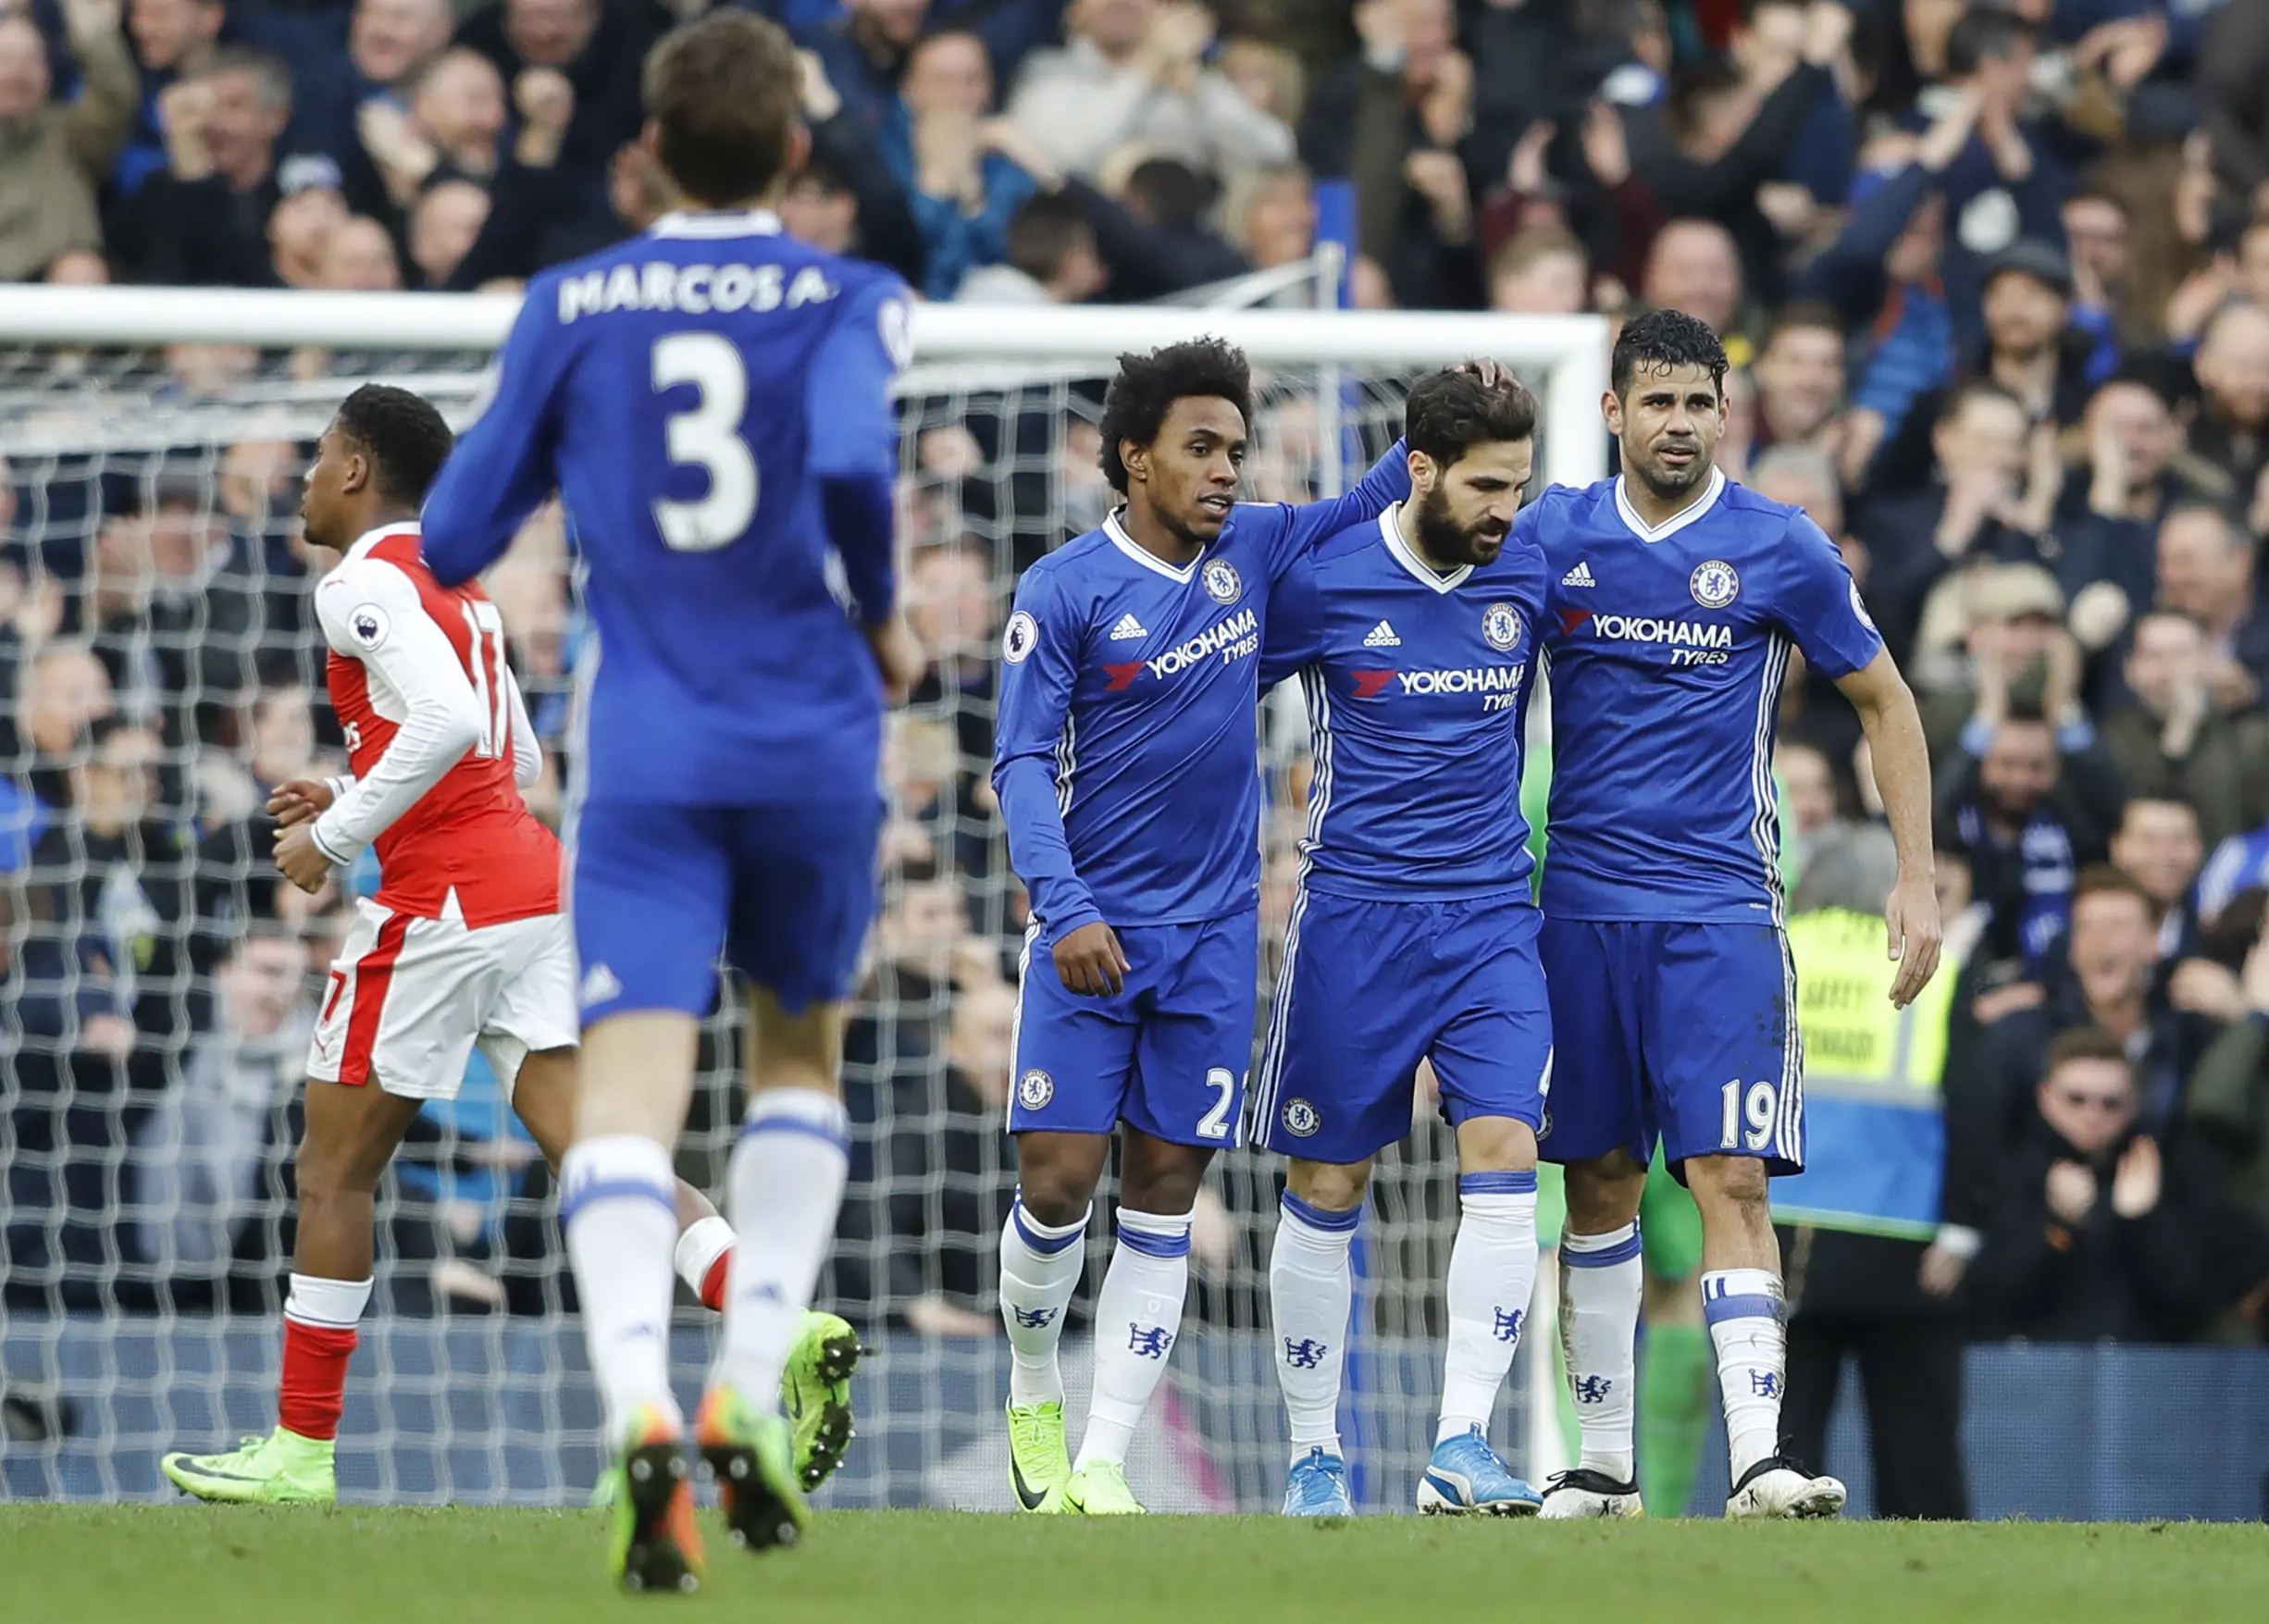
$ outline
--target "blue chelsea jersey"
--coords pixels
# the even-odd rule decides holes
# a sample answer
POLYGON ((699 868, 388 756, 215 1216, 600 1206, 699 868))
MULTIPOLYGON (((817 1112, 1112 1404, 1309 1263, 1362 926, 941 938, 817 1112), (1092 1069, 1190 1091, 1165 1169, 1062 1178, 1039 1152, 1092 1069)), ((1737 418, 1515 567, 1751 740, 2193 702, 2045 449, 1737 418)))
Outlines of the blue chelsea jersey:
POLYGON ((1307 507, 1240 502, 1221 536, 1186 566, 1171 565, 1136 544, 1116 515, 1025 570, 1004 634, 993 783, 1001 801, 1012 865, 1027 885, 1047 943, 1097 919, 1118 927, 1201 922, 1256 906, 1259 877, 1258 670, 1272 594, 1286 569, 1320 536, 1379 513, 1407 490, 1407 455, 1398 442, 1347 495, 1307 507))
POLYGON ((577 663, 588 708, 589 795, 681 804, 739 805, 835 800, 874 792, 883 699, 874 662, 853 616, 880 621, 893 607, 889 490, 899 458, 889 388, 907 358, 909 293, 892 273, 797 242, 768 212, 668 215, 645 235, 535 278, 500 357, 490 403, 465 434, 425 506, 425 554, 444 581, 463 580, 499 557, 530 511, 557 488, 573 526, 600 647, 577 663))
POLYGON ((1550 582, 1545 633, 1554 753, 1543 907, 1553 916, 1590 920, 1779 924, 1783 916, 1773 755, 1779 700, 1792 649, 1832 679, 1866 666, 1883 645, 1835 544, 1798 508, 1767 501, 1714 472, 1702 498, 1657 528, 1647 527, 1624 495, 1620 479, 1548 491, 1519 518, 1514 534, 1543 552, 1550 582))
POLYGON ((1526 903, 1532 864, 1520 800, 1525 721, 1544 601, 1545 564, 1535 544, 1517 530, 1494 563, 1440 574, 1405 544, 1392 511, 1321 542, 1288 576, 1272 616, 1262 674, 1264 684, 1297 672, 1308 707, 1315 761, 1302 873, 1307 886, 1329 894, 1383 899, 1456 899, 1511 893, 1526 903))

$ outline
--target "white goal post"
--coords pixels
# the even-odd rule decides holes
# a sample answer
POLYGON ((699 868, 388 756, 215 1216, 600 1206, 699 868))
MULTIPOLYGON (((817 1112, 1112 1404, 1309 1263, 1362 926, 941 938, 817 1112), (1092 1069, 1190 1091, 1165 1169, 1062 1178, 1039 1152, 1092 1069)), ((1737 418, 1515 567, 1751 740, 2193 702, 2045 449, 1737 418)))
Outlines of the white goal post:
MULTIPOLYGON (((262 750, 321 751, 320 645, 304 609, 314 582, 292 520, 308 446, 346 392, 374 377, 420 391, 462 424, 520 304, 516 296, 0 285, 0 590, 55 597, 52 651, 108 661, 120 717, 164 741, 158 811, 192 842, 189 866, 105 886, 130 864, 58 816, 0 885, 9 963, 70 964, 68 931, 130 928, 160 941, 138 990, 142 1049, 118 1070, 78 1050, 68 1013, 0 1076, 0 1395, 10 1426, 0 1498, 160 1498, 159 1452, 222 1444, 273 1419, 278 1268, 288 1253, 295 1052, 274 1046, 274 1092, 247 1101, 233 1016, 267 854, 245 840, 262 750), (182 1112, 230 1110, 243 1152, 227 1201, 192 1195, 196 1159, 182 1112)), ((1343 490, 1396 435, 1412 377, 1481 356, 1511 367, 1538 396, 1542 478, 1579 486, 1606 476, 1608 327, 1602 317, 1187 307, 984 307, 922 304, 912 315, 913 363, 899 384, 909 614, 940 615, 924 633, 942 679, 893 724, 888 876, 844 1077, 856 1121, 852 1182, 825 1291, 875 1348, 861 1377, 860 1440, 825 1504, 1006 1507, 998 1420, 1007 1362, 986 1284, 1013 1169, 995 1096, 966 1086, 993 986, 964 998, 965 948, 1013 966, 1018 895, 988 792, 992 653, 1019 568, 1102 518, 1095 412, 1117 356, 1209 334, 1244 350, 1256 370, 1248 495, 1297 502, 1343 490)), ((565 1505, 581 1497, 599 1464, 596 1412, 541 1168, 512 1146, 490 1083, 490 1108, 449 1113, 392 1172, 379 1200, 379 1283, 350 1387, 339 1478, 349 1499, 565 1505)), ((1229 1149, 1209 1184, 1221 1221, 1197 1262, 1185 1335, 1129 1469, 1159 1509, 1268 1509, 1281 1494, 1284 1443, 1265 1303, 1281 1164, 1258 1151, 1229 1149)), ((1405 1509, 1432 1441, 1442 1345, 1441 1278, 1457 1222, 1452 1138, 1427 1109, 1373 1181, 1345 1412, 1363 1509, 1405 1509)), ((558 727, 579 628, 564 526, 552 509, 524 529, 510 586, 493 584, 541 733, 558 727)), ((1496 1434, 1533 1481, 1566 1464, 1556 1419, 1555 1279, 1544 1270, 1496 1434)), ((1306 741, 1288 688, 1268 718, 1263 951, 1281 949, 1306 741)), ((730 1033, 712 1030, 679 1171, 713 1188, 735 1133, 730 1033)), ((674 1345, 678 1377, 698 1382, 707 1326, 688 1307, 674 1345)), ((0 773, 56 779, 61 758, 21 744, 0 773)), ((1086 1386, 1084 1326, 1065 1343, 1073 1407, 1086 1386)), ((1098 1280, 1110 1226, 1097 1224, 1088 1283, 1098 1280)), ((314 963, 325 920, 300 922, 314 963)))

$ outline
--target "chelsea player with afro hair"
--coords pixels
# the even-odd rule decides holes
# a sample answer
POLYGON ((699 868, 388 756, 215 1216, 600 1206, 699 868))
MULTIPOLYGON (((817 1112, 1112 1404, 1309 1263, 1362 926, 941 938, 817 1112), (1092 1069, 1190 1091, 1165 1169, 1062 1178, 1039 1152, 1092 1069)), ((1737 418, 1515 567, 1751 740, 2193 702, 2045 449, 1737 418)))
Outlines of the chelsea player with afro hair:
POLYGON ((1550 584, 1545 629, 1555 752, 1541 942, 1558 1059, 1541 1154, 1567 1166, 1562 1325, 1583 1442, 1579 1466, 1548 1487, 1545 1518, 1639 1516, 1632 1452, 1634 1342, 1643 1290, 1637 1214, 1655 1143, 1701 1212, 1704 1313, 1716 1353, 1734 1481, 1730 1518, 1835 1516, 1846 1491, 1781 1455, 1779 1422, 1786 1361, 1784 1298, 1767 1179, 1803 1169, 1804 1115, 1795 980, 1785 936, 1772 761, 1780 692, 1792 651, 1833 680, 1859 712, 1899 857, 1898 880, 1886 902, 1890 999, 1903 1008, 1937 968, 1940 930, 1932 876, 1928 757, 1916 707, 1833 542, 1799 509, 1767 501, 1729 480, 1711 462, 1726 419, 1726 352, 1705 323, 1671 309, 1632 319, 1616 341, 1603 415, 1620 449, 1622 476, 1584 489, 1552 490, 1521 515, 1515 537, 1544 550, 1550 584))
POLYGON ((1008 1411, 1012 1489, 1026 1510, 1098 1515, 1140 1512, 1122 1470, 1130 1442, 1180 1332, 1195 1199, 1212 1154, 1235 1141, 1252 1043, 1258 945, 1259 780, 1257 750, 1259 655, 1275 585, 1318 538, 1375 517, 1408 489, 1399 446, 1345 496, 1305 507, 1236 502, 1253 408, 1245 355, 1214 339, 1122 357, 1102 414, 1102 469, 1123 505, 1023 574, 1005 632, 994 775, 1015 868, 1030 890, 1033 918, 1021 969, 1011 1129, 1017 1141, 1021 1188, 1001 1238, 1000 1304, 1013 1358, 1008 1411), (1089 1415, 1075 1460, 1068 1454, 1058 1346, 1066 1309, 1083 1271, 1089 1210, 1116 1135, 1122 1149, 1117 1246, 1095 1307, 1096 1370, 1089 1415))

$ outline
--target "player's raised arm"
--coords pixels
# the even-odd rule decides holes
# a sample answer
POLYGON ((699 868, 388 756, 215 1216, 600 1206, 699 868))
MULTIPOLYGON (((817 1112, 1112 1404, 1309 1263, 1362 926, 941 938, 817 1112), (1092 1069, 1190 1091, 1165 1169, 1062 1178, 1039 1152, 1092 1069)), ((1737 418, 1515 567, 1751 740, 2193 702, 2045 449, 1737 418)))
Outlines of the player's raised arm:
POLYGON ((1073 767, 1065 746, 1071 698, 1078 668, 1082 626, 1045 570, 1034 569, 1022 579, 1004 635, 993 783, 1006 824, 1011 864, 1027 886, 1035 916, 1044 921, 1049 944, 1103 917, 1072 862, 1062 815, 1069 802, 1073 767))
POLYGON ((362 560, 341 564, 316 591, 316 612, 330 648, 379 674, 403 699, 408 712, 378 762, 316 820, 310 832, 316 845, 333 864, 349 865, 481 741, 489 721, 455 650, 421 604, 416 589, 400 571, 380 561, 362 560))
POLYGON ((1928 752, 1916 701, 1886 648, 1835 545, 1811 519, 1800 514, 1792 521, 1782 549, 1789 569, 1782 619, 1807 662, 1833 679, 1858 711, 1870 749, 1874 773, 1897 848, 1899 877, 1885 908, 1890 956, 1899 963, 1889 996, 1903 1009, 1920 992, 1937 967, 1940 947, 1940 924, 1935 890, 1930 821, 1932 802, 1928 752))
POLYGON ((502 555, 530 514, 559 484, 553 465, 556 391, 564 346, 555 318, 556 279, 539 278, 532 282, 490 379, 485 404, 475 421, 465 429, 427 498, 422 513, 425 561, 444 586, 455 586, 476 576, 502 555))
POLYGON ((1301 505, 1280 503, 1240 510, 1243 524, 1261 519, 1277 527, 1265 544, 1276 574, 1325 537, 1379 516, 1411 492, 1407 443, 1399 438, 1353 488, 1341 496, 1301 505))

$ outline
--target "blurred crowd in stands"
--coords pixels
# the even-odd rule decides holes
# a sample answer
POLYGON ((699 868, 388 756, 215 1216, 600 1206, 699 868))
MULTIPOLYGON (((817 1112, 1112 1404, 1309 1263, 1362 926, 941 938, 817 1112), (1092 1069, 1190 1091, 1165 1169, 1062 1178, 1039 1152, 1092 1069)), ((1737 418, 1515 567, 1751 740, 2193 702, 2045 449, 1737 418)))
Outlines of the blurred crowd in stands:
MULTIPOLYGON (((1310 259, 1324 220, 1351 200, 1353 304, 1557 314, 1677 305, 1712 324, 1735 363, 1721 465, 1836 537, 1923 706, 1940 788, 1939 872, 1960 959, 1946 1074, 1951 1247, 1899 1286, 1917 1314, 1968 1314, 1978 1334, 2071 1340, 2261 1340, 2269 1319, 2269 608, 2259 573, 2269 520, 2269 0, 751 0, 802 44, 812 161, 781 205, 787 230, 896 266, 926 298, 1005 305, 1153 300, 1310 259)), ((0 867, 6 868, 7 1299, 29 1306, 273 1301, 296 1068, 341 907, 274 881, 261 805, 269 786, 337 759, 293 516, 304 443, 236 437, 141 460, 20 454, 0 487, 0 867)), ((0 279, 279 288, 455 290, 503 287, 647 225, 671 200, 637 144, 643 50, 701 0, 0 0, 0 279)), ((933 668, 890 740, 889 898, 850 1070, 864 1131, 837 1291, 854 1308, 935 1333, 993 1334, 990 1250, 1013 1175, 1002 1120, 1022 912, 986 786, 996 638, 1017 569, 1106 510, 1085 389, 910 401, 901 514, 908 601, 933 668)), ((394 1235, 396 1307, 559 1301, 542 1221, 498 1196, 543 1186, 490 1089, 420 1131, 394 1235)), ((1890 869, 1855 718, 1824 680, 1791 676, 1779 764, 1798 907, 1879 904, 1890 869)), ((555 750, 581 634, 560 516, 542 514, 490 584, 555 750)), ((1257 423, 1254 495, 1308 496, 1320 446, 1311 399, 1283 379, 1257 423)), ((1267 1169, 1234 1158, 1197 1236, 1202 1274, 1250 1289, 1267 1169)), ((1306 763, 1279 741, 1263 910, 1281 936, 1306 763)), ((264 365, 253 353, 180 349, 157 365, 157 400, 211 401, 264 365)), ((1382 1196, 1438 1211, 1420 1171, 1382 1196)), ((53 355, 4 373, 31 399, 53 355)))

